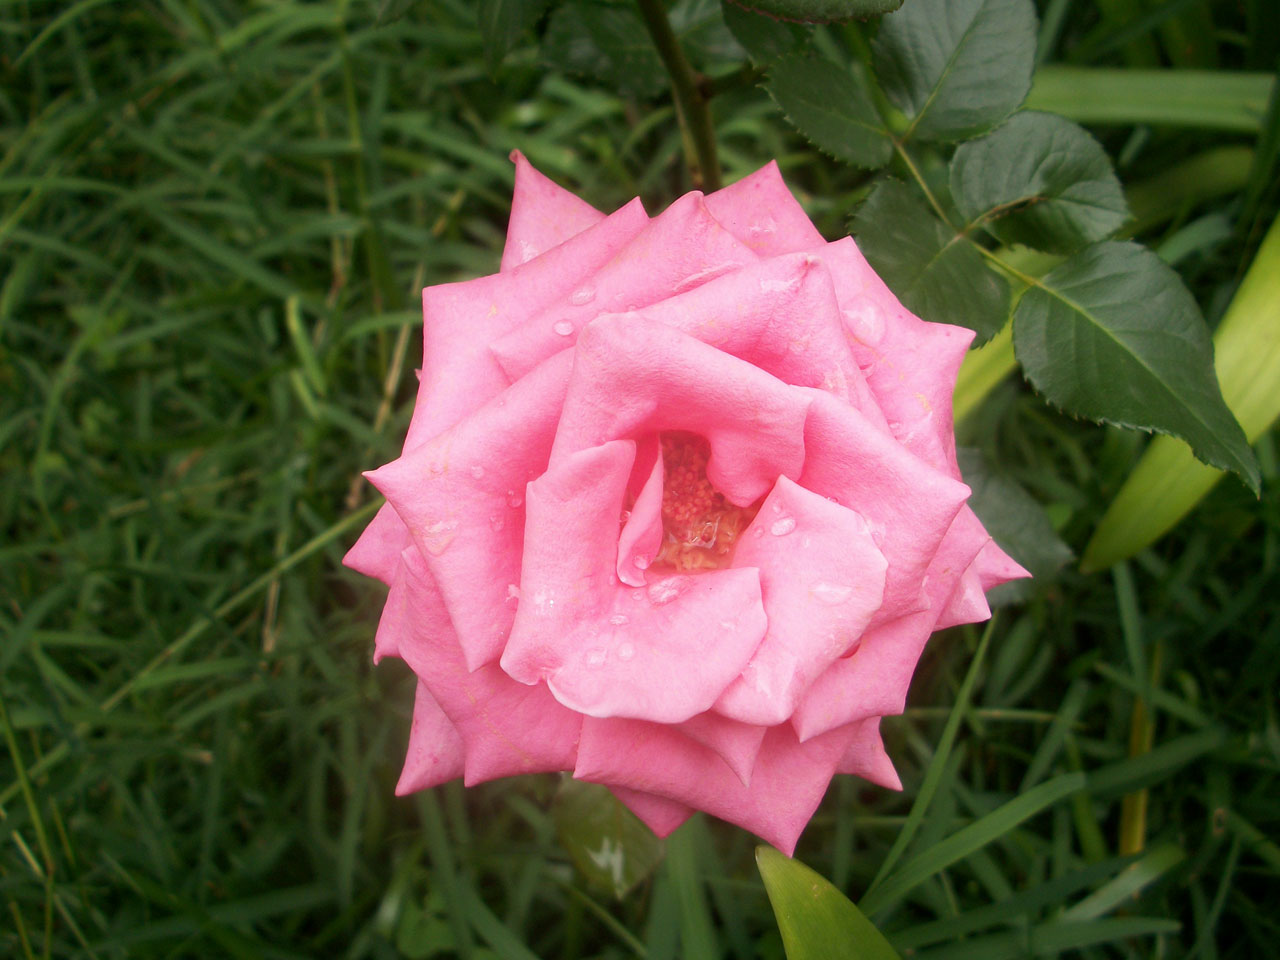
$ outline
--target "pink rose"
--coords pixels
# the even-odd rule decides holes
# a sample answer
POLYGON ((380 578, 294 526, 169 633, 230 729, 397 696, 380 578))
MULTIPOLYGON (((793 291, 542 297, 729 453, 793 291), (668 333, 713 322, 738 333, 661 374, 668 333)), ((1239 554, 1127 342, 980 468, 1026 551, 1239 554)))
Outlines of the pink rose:
POLYGON ((390 584, 374 657, 401 656, 419 677, 409 751, 397 792, 406 794, 462 775, 468 785, 514 774, 563 770, 604 785, 662 836, 699 809, 743 826, 788 853, 838 771, 899 788, 879 734, 880 717, 901 712, 913 668, 932 630, 989 617, 984 591, 1025 572, 994 544, 970 509, 955 459, 950 403, 955 374, 973 334, 958 326, 923 322, 902 307, 847 238, 825 243, 784 185, 774 163, 716 194, 689 193, 651 220, 636 199, 607 217, 537 173, 518 153, 513 209, 500 273, 424 290, 424 369, 402 457, 368 475, 388 501, 345 559, 349 566, 390 584))

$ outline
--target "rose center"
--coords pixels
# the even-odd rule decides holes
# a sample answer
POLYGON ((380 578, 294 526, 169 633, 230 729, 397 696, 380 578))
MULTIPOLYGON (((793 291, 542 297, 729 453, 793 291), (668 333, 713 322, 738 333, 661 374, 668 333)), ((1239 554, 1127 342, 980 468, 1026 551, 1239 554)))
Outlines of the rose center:
POLYGON ((705 470, 710 457, 710 444, 701 436, 687 433, 663 433, 660 437, 664 468, 662 515, 664 538, 654 563, 681 571, 690 571, 723 568, 729 566, 736 542, 759 510, 759 503, 743 508, 730 503, 709 481, 705 470))

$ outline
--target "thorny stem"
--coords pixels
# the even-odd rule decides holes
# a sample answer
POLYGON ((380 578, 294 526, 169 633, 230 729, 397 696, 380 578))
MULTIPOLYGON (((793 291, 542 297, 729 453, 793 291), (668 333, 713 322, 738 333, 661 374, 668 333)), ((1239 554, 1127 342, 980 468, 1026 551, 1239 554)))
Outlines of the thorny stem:
POLYGON ((695 185, 708 192, 719 189, 721 181, 715 138, 708 101, 699 85, 698 79, 680 47, 661 0, 637 0, 637 5, 650 35, 671 78, 678 118, 692 141, 696 160, 695 177, 701 181, 695 185))

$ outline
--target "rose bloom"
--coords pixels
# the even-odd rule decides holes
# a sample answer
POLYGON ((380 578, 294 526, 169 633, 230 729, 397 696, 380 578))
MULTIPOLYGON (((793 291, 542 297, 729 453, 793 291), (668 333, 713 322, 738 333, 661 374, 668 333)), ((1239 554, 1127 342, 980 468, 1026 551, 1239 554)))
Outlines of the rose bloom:
POLYGON ((559 771, 603 785, 661 836, 699 809, 744 827, 789 854, 836 772, 901 788, 879 734, 880 717, 900 713, 914 667, 932 631, 989 617, 985 590, 1026 573, 997 547, 969 508, 955 459, 951 398, 956 372, 973 334, 963 327, 922 321, 904 309, 869 266, 850 237, 827 244, 786 188, 774 163, 714 194, 688 193, 651 220, 637 199, 606 216, 543 177, 516 152, 515 194, 500 272, 424 290, 424 361, 402 456, 367 475, 388 500, 344 561, 391 587, 376 635, 375 657, 400 656, 419 678, 408 755, 396 792, 405 794, 461 776, 468 785, 514 774, 559 771))

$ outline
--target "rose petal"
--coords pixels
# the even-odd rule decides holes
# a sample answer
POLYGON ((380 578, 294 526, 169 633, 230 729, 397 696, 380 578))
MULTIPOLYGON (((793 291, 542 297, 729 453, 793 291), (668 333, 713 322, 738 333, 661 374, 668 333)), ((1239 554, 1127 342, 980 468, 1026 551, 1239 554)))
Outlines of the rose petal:
POLYGON ((747 662, 764 633, 765 619, 755 570, 721 570, 694 576, 672 576, 639 588, 624 587, 616 578, 617 520, 635 454, 634 441, 618 440, 569 456, 528 486, 526 534, 519 607, 501 663, 507 674, 525 684, 545 680, 559 702, 590 716, 630 716, 677 724, 707 710, 747 662))
POLYGON ((630 240, 613 259, 576 290, 530 316, 529 320, 496 340, 490 348, 507 375, 513 381, 573 341, 580 329, 600 314, 634 310, 699 285, 757 259, 753 253, 724 229, 708 211, 699 193, 683 196, 630 240))
POLYGON ((790 254, 751 264, 690 291, 661 301, 641 311, 645 317, 662 322, 750 363, 789 384, 821 388, 862 409, 866 415, 884 421, 851 351, 830 273, 822 262, 806 254, 790 254))
POLYGON ((404 449, 408 450, 446 429, 503 391, 510 382, 491 355, 488 345, 548 306, 567 297, 607 264, 649 221, 638 199, 544 254, 512 270, 472 280, 429 287, 423 291, 424 317, 423 374, 404 449))
POLYGON ((914 668, 940 614, 964 571, 982 547, 983 539, 976 534, 971 510, 959 512, 928 569, 926 590, 929 608, 866 631, 854 655, 836 660, 810 687, 790 721, 802 741, 867 717, 901 714, 914 668))
MULTIPOLYGON (((399 555, 409 541, 407 529, 390 503, 384 503, 341 561, 344 565, 366 576, 375 578, 389 586, 394 578, 399 561, 399 555)), ((384 655, 396 655, 390 648, 384 655)))
POLYGON ((402 571, 391 588, 402 592, 406 616, 413 628, 400 642, 401 655, 428 688, 461 737, 465 754, 464 782, 468 785, 517 774, 573 769, 582 717, 558 705, 545 686, 528 686, 516 683, 493 664, 469 672, 428 570, 416 548, 410 547, 402 555, 402 571))
POLYGON ((753 769, 766 731, 762 726, 739 722, 714 712, 700 714, 677 726, 678 730, 696 742, 712 750, 727 764, 744 786, 749 786, 753 769))
POLYGON ((705 436, 712 448, 706 475, 715 488, 737 506, 748 506, 769 491, 778 475, 798 477, 804 460, 803 427, 810 396, 758 369, 663 324, 635 316, 602 316, 584 328, 577 343, 573 373, 552 453, 552 466, 571 454, 619 438, 664 430, 693 432, 705 436))
POLYGON ((886 751, 879 731, 880 717, 872 717, 854 725, 857 732, 841 759, 837 768, 838 773, 854 775, 891 790, 901 791, 902 784, 886 751))
POLYGON ((587 718, 583 724, 575 778, 652 793, 685 804, 746 828, 789 855, 805 825, 820 802, 837 765, 856 733, 852 727, 834 731, 801 744, 787 725, 770 728, 765 734, 748 789, 716 754, 668 726, 636 720, 587 718))
POLYGON ((854 512, 805 489, 781 477, 736 549, 733 565, 758 568, 768 626, 765 637, 741 675, 716 702, 715 711, 742 722, 772 726, 790 718, 801 695, 824 669, 858 640, 882 601, 887 563, 873 542, 865 520, 854 512))
POLYGON ((911 452, 958 479, 954 446, 952 394, 959 366, 974 335, 972 330, 952 324, 924 322, 906 310, 871 269, 850 237, 811 252, 829 266, 861 369, 894 434, 911 452))
POLYGON ((921 609, 925 603, 921 586, 934 557, 970 492, 969 488, 905 449, 889 436, 869 426, 859 412, 815 390, 805 428, 806 462, 800 485, 820 496, 831 498, 861 514, 869 524, 875 542, 888 562, 883 603, 872 622, 876 626, 921 609))
POLYGON ((463 775, 463 742, 455 727, 438 705, 425 684, 419 682, 416 687, 415 702, 405 763, 395 790, 397 797, 438 785, 463 775))
POLYGON ((506 272, 544 253, 604 219, 605 215, 570 192, 562 188, 533 168, 519 150, 514 150, 509 157, 516 167, 511 213, 500 270, 506 272))
POLYGON ((499 659, 515 614, 507 593, 519 583, 524 525, 523 495, 527 482, 545 470, 572 363, 570 354, 554 358, 455 426, 367 476, 384 493, 409 530, 438 587, 470 670, 499 659))
POLYGON ((651 829, 657 837, 666 837, 686 821, 694 811, 689 807, 668 799, 623 787, 611 786, 609 791, 651 829))
POLYGON ((707 196, 706 203, 713 215, 732 233, 761 256, 773 256, 810 249, 822 243, 823 239, 784 183, 775 161, 771 161, 763 167, 744 178, 707 196))
MULTIPOLYGON (((972 562, 962 575, 934 629, 939 630, 959 624, 982 622, 990 617, 991 612, 984 593, 998 584, 1031 575, 1004 552, 994 541, 988 538, 972 562)), ((980 527, 980 523, 975 516, 973 521, 980 527)))
POLYGON ((663 536, 661 513, 664 469, 660 445, 653 435, 640 441, 628 491, 634 498, 633 506, 619 536, 616 569, 619 580, 631 586, 645 586, 644 571, 659 551, 663 536), (643 484, 634 490, 637 475, 644 476, 643 484))

